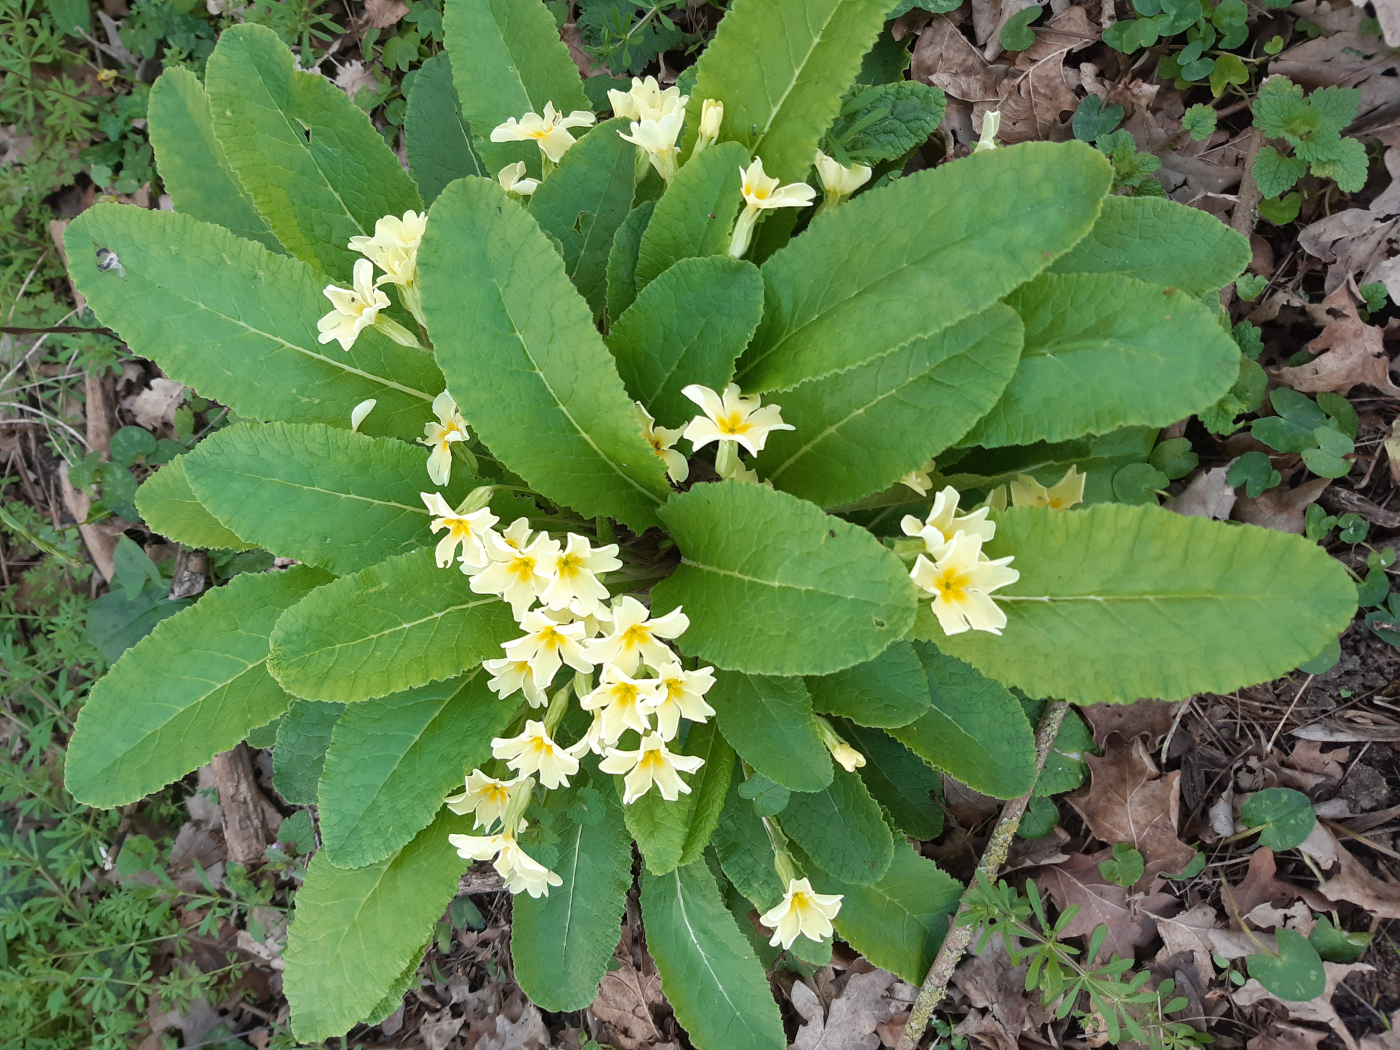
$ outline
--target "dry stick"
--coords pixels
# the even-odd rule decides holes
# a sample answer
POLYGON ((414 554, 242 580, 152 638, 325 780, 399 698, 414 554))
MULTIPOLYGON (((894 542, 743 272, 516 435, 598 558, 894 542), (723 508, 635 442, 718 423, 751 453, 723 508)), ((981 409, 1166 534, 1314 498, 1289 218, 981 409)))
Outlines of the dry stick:
MULTIPOLYGON (((935 1008, 945 996, 948 983, 971 938, 974 927, 957 925, 967 907, 965 893, 938 953, 922 985, 896 1050, 914 1050, 926 1029, 935 1008)), ((1008 801, 984 851, 976 872, 969 884, 969 891, 981 875, 993 882, 997 871, 1005 861, 1011 842, 1034 791, 1034 781, 1032 788, 1019 798, 1008 801)), ((1036 781, 1043 769, 1050 749, 1059 731, 1068 707, 1064 700, 1047 703, 1036 731, 1036 781)))

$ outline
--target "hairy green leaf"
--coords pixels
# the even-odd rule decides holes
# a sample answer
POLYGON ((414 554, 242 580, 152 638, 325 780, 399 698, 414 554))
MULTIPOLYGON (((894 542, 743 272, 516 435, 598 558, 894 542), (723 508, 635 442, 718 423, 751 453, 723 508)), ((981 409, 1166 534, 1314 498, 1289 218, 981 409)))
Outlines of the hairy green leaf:
POLYGON ((646 201, 633 208, 615 234, 608 258, 606 279, 607 285, 607 312, 611 319, 619 319, 635 300, 637 293, 636 273, 641 239, 655 208, 655 201, 646 201))
POLYGON ((242 551, 256 546, 243 540, 219 522, 199 501, 191 488, 185 469, 186 456, 181 455, 172 460, 146 479, 137 491, 136 502, 142 518, 153 531, 188 548, 220 548, 242 551))
POLYGON ((902 744, 883 731, 842 721, 838 727, 842 736, 867 758, 859 774, 874 799, 883 807, 894 826, 909 836, 922 840, 931 840, 939 835, 943 827, 943 810, 932 797, 941 791, 941 780, 938 774, 902 744))
POLYGON ((857 774, 838 769, 830 786, 818 792, 794 794, 779 817, 783 830, 824 870, 846 881, 862 884, 876 883, 892 863, 893 838, 877 804, 857 774))
POLYGON ((774 782, 796 791, 820 790, 831 782, 833 765, 813 721, 811 701, 801 679, 772 677, 720 671, 707 699, 715 709, 719 729, 751 767, 774 782))
MULTIPOLYGON (((648 871, 662 875, 679 865, 694 863, 708 843, 723 806, 734 764, 734 752, 713 722, 690 725, 683 747, 676 748, 681 754, 702 757, 706 762, 697 773, 683 776, 692 791, 667 802, 655 788, 623 808, 627 827, 636 840, 648 871)), ((621 777, 616 777, 619 800, 623 786, 621 777)))
POLYGON ((533 488, 591 518, 602 514, 619 519, 638 532, 655 523, 656 509, 671 491, 661 462, 641 434, 640 424, 586 304, 565 277, 563 261, 530 215, 488 180, 464 179, 447 188, 435 203, 420 252, 425 311, 442 368, 465 416, 494 453, 533 488))
POLYGON ((844 717, 864 726, 887 727, 906 725, 928 711, 930 704, 929 687, 923 666, 910 643, 898 640, 872 660, 826 676, 805 679, 814 711, 844 717))
POLYGON ((713 834, 714 852, 726 876, 754 906, 764 911, 778 903, 786 889, 775 871, 773 847, 761 820, 750 801, 739 794, 738 789, 744 781, 739 775, 732 780, 721 818, 713 834))
POLYGON ((236 746, 250 731, 283 713, 291 699, 266 671, 270 633, 281 612, 330 578, 318 570, 301 567, 282 573, 242 574, 225 586, 206 593, 197 604, 165 620, 134 646, 94 686, 80 714, 65 764, 66 786, 73 796, 91 806, 112 807, 136 801, 207 762, 213 755, 236 746))
POLYGON ((707 150, 680 169, 659 200, 639 242, 635 281, 638 292, 681 258, 726 254, 734 221, 741 203, 741 169, 748 161, 748 152, 738 143, 720 143, 707 150))
POLYGON ((430 206, 446 185, 459 177, 474 176, 491 177, 474 148, 472 130, 463 115, 454 84, 450 59, 445 51, 425 61, 415 74, 404 119, 404 134, 411 173, 416 181, 425 204, 430 206))
POLYGON ((498 654, 500 645, 518 633, 509 606, 495 596, 472 593, 469 578, 453 567, 437 569, 430 549, 393 557, 354 575, 343 577, 287 610, 274 629, 269 667, 278 681, 293 694, 314 700, 352 702, 379 697, 455 676, 498 654))
POLYGON ((828 515, 811 504, 760 485, 727 481, 700 485, 672 498, 660 514, 683 555, 680 567, 651 591, 656 609, 665 611, 683 604, 691 625, 677 642, 683 650, 727 669, 770 675, 821 675, 871 659, 907 632, 917 599, 902 564, 868 532, 828 515))
POLYGON ((295 805, 314 805, 318 800, 317 788, 334 727, 345 710, 345 704, 294 700, 279 721, 273 755, 274 787, 289 802, 295 805))
POLYGON ((1076 703, 1131 702, 1146 695, 1172 701, 1201 692, 1227 693, 1245 684, 1273 679, 1315 655, 1353 619, 1357 590, 1344 569, 1321 548, 1297 535, 1173 514, 1155 507, 1101 504, 1070 512, 1013 508, 998 517, 997 537, 983 548, 990 559, 1014 553, 1021 579, 994 594, 1009 620, 1001 638, 977 631, 946 637, 924 601, 913 633, 986 673, 1033 696, 1072 696, 1076 703))

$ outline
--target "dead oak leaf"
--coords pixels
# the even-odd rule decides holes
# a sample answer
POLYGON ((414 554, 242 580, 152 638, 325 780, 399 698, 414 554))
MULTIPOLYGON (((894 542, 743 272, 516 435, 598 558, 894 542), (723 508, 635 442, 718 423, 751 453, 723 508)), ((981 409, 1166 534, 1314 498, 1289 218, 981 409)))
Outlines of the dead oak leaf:
POLYGON ((1296 1026, 1275 1023, 1264 1032, 1248 1041, 1246 1050, 1317 1050, 1318 1045, 1326 1036, 1325 1032, 1296 1026))
POLYGON ((1400 918, 1400 885, 1384 881, 1372 874, 1343 846, 1336 844, 1336 853, 1339 866, 1339 874, 1320 885, 1319 892, 1329 901, 1347 901, 1357 905, 1375 917, 1385 919, 1400 918))
POLYGON ((1190 480, 1182 493, 1165 501, 1164 509, 1186 516, 1195 516, 1216 520, 1228 520, 1237 499, 1237 491, 1227 482, 1228 465, 1200 471, 1190 480))
POLYGON ((1218 914, 1213 906, 1207 903, 1199 903, 1188 911, 1172 917, 1156 916, 1158 932, 1165 946, 1156 954, 1157 963, 1162 963, 1179 953, 1186 953, 1192 958, 1196 974, 1202 985, 1208 987, 1214 981, 1215 973, 1211 958, 1212 945, 1209 933, 1219 926, 1218 914))
POLYGON ((597 997, 588 1009, 596 1018, 613 1026, 615 1033, 611 1040, 621 1050, 635 1050, 661 1042, 664 1038, 653 1017, 651 1008, 664 1003, 658 975, 654 972, 645 975, 638 972, 628 959, 619 959, 620 966, 603 976, 597 997))
POLYGON ((1129 843, 1143 855, 1145 873, 1137 885, 1145 888, 1157 874, 1181 872, 1197 852, 1178 838, 1180 799, 1180 771, 1160 776, 1139 735, 1129 744, 1120 733, 1110 733, 1105 740, 1103 756, 1084 755, 1092 776, 1090 788, 1067 798, 1097 838, 1108 844, 1129 843))
POLYGON ((877 1050, 881 1043, 875 1027, 890 1016, 892 1005, 882 997, 896 978, 892 973, 878 969, 867 973, 852 975, 845 987, 831 1002, 824 1016, 820 999, 805 983, 795 981, 791 993, 792 1005, 807 1021, 798 1031, 791 1050, 877 1050))
POLYGON ((392 27, 409 12, 409 7, 398 0, 366 0, 365 5, 364 21, 369 26, 382 29, 392 27))
POLYGON ((1287 533, 1300 534, 1304 533, 1306 508, 1319 498, 1331 483, 1330 479, 1316 478, 1290 489, 1282 486, 1266 491, 1257 500, 1241 495, 1237 500, 1233 514, 1235 520, 1287 533))
POLYGON ((1061 934, 1066 937, 1090 937, 1101 923, 1107 928, 1107 934, 1100 954, 1131 958, 1135 949, 1148 944, 1156 933, 1157 916, 1172 914, 1180 905, 1175 897, 1156 888, 1147 897, 1130 897, 1127 890, 1104 879, 1099 871, 1099 863, 1111 857, 1111 849, 1093 855, 1075 854, 1057 866, 1043 870, 1036 880, 1038 885, 1052 896, 1061 909, 1076 905, 1080 909, 1061 934))
POLYGON ((1303 890, 1276 877, 1276 861, 1272 850, 1267 847, 1260 847, 1251 855, 1245 879, 1235 887, 1222 882, 1222 895, 1231 926, 1236 929, 1240 929, 1239 916, 1248 914, 1261 904, 1269 903, 1290 902, 1303 895, 1303 890))
POLYGON ((1387 394, 1400 395, 1400 389, 1389 376, 1390 362, 1384 348, 1381 328, 1361 321, 1353 304, 1343 297, 1347 294, 1344 286, 1326 300, 1333 313, 1340 311, 1341 315, 1326 326, 1320 334, 1307 345, 1308 350, 1322 355, 1309 363, 1279 369, 1279 378, 1287 385, 1303 393, 1336 392, 1345 396, 1358 384, 1369 385, 1387 394))
POLYGON ((1015 71, 998 84, 1002 122, 999 137, 1004 144, 1060 137, 1056 134, 1063 129, 1062 114, 1074 112, 1079 101, 1073 89, 1082 82, 1078 70, 1067 70, 1064 65, 1066 55, 1098 41, 1098 35, 1083 8, 1071 5, 1054 17, 1046 27, 1037 30, 1035 44, 1017 56, 1015 71))
POLYGON ((1150 753, 1158 748, 1169 731, 1173 722, 1177 704, 1153 699, 1143 699, 1130 704, 1102 703, 1081 707, 1080 711, 1091 727, 1096 744, 1102 747, 1112 733, 1119 733, 1125 740, 1141 736, 1146 737, 1146 748, 1150 753))
MULTIPOLYGON (((1326 979, 1324 992, 1315 999, 1304 1002, 1283 1002, 1291 1020, 1319 1022, 1328 1024, 1349 1050, 1357 1050, 1356 1042, 1335 1010, 1331 1001, 1339 984, 1351 973, 1373 971, 1374 967, 1368 964, 1343 964, 1323 962, 1326 979)), ((1252 1006, 1264 1001, 1278 1001, 1255 979, 1251 978, 1230 997, 1237 1006, 1252 1006)))

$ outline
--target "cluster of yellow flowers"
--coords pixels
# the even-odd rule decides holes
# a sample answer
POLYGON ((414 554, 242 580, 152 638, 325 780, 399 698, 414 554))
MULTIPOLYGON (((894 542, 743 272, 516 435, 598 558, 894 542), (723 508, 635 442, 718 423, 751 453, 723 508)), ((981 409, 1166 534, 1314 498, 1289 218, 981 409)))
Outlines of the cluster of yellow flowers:
POLYGON ((421 349, 416 338, 406 329, 381 313, 391 302, 380 288, 387 283, 398 287, 401 303, 419 323, 423 323, 416 257, 426 226, 427 216, 410 210, 401 217, 390 215, 380 218, 376 223, 374 236, 353 236, 347 244, 350 249, 366 257, 355 262, 351 289, 328 285, 323 291, 334 307, 318 321, 319 341, 322 345, 337 340, 347 353, 364 329, 373 325, 402 345, 421 349), (384 271, 376 281, 372 279, 375 266, 384 271))

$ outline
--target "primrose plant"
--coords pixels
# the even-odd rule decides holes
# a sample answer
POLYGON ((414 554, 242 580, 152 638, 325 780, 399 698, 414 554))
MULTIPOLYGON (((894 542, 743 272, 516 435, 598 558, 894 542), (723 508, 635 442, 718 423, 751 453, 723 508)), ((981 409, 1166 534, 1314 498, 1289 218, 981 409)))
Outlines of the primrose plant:
POLYGON ((247 739, 272 748, 276 785, 291 802, 316 804, 319 837, 290 926, 285 984, 297 1038, 317 1042, 394 1011, 471 862, 492 862, 513 897, 514 976, 537 1004, 554 1012, 586 1007, 609 967, 639 851, 641 917, 666 995, 698 1047, 784 1047, 783 1025, 763 975, 781 951, 821 964, 835 935, 910 982, 922 980, 963 889, 906 842, 939 834, 938 772, 1002 799, 1031 790, 1037 762, 1023 701, 1122 702, 1230 689, 1285 673, 1328 647, 1356 610, 1356 590, 1341 567, 1302 537, 1167 513, 1151 493, 1116 502, 1114 476, 1153 457, 1158 428, 1223 402, 1246 365, 1213 298, 1249 261, 1248 244, 1212 217, 1162 199, 1113 197, 1110 162, 1086 144, 982 145, 974 155, 902 177, 906 161, 943 115, 937 90, 861 72, 888 5, 867 0, 735 1, 682 88, 639 79, 595 115, 547 8, 533 0, 447 0, 447 49, 415 78, 406 113, 408 171, 353 103, 255 24, 227 29, 199 80, 169 69, 150 92, 150 135, 174 212, 99 204, 66 231, 73 278, 104 325, 236 419, 146 480, 135 501, 152 528, 189 547, 264 549, 296 565, 237 577, 161 623, 94 686, 68 751, 67 785, 89 805, 127 805, 247 739))

